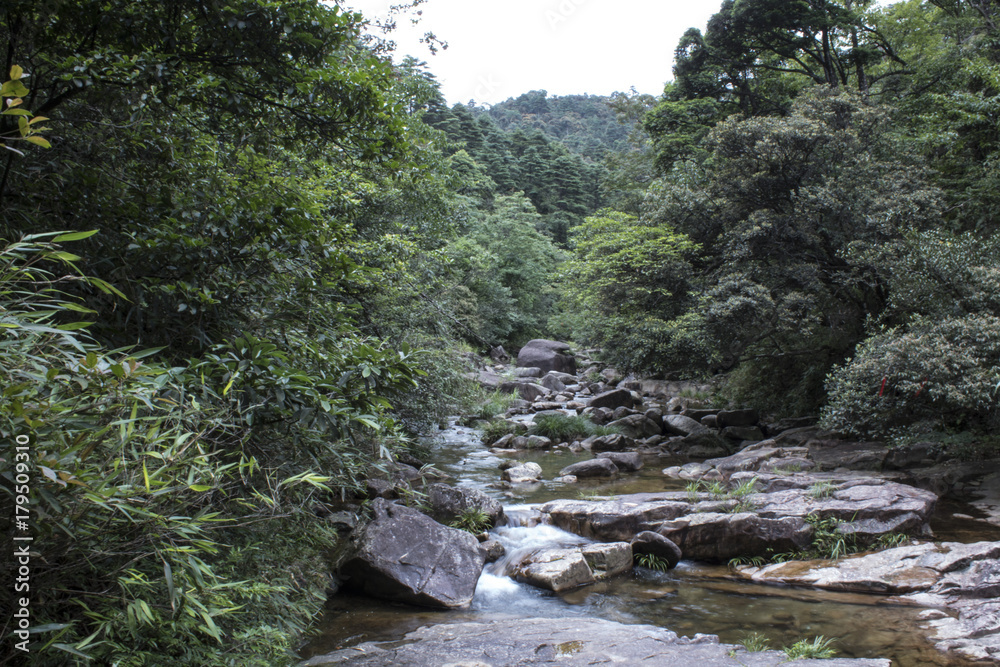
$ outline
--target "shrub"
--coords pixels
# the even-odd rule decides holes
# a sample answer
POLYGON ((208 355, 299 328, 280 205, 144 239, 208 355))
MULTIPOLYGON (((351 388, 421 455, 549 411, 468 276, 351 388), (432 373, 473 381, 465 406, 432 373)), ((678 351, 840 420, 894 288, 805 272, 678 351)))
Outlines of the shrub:
POLYGON ((519 432, 521 427, 516 423, 503 419, 494 419, 482 425, 481 429, 482 431, 481 441, 486 445, 491 445, 506 435, 519 432))
POLYGON ((555 442, 567 442, 575 440, 584 439, 593 435, 607 435, 617 432, 615 429, 595 424, 585 416, 570 416, 558 414, 551 415, 543 415, 536 417, 529 431, 531 434, 546 437, 555 442))
POLYGON ((832 648, 833 638, 826 638, 821 635, 816 637, 811 641, 803 639, 790 646, 783 649, 789 660, 802 659, 826 659, 835 657, 837 652, 832 648))

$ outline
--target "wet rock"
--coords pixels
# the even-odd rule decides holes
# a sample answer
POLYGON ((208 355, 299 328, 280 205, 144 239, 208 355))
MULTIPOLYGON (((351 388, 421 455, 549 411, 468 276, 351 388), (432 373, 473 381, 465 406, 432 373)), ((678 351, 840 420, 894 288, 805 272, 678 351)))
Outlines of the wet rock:
POLYGON ((452 522, 468 510, 480 510, 489 517, 489 526, 497 526, 503 518, 503 509, 500 503, 477 489, 462 487, 454 487, 443 484, 432 484, 426 489, 427 497, 427 504, 431 507, 430 515, 436 520, 445 524, 452 522))
POLYGON ((709 459, 727 456, 731 451, 731 444, 714 432, 707 429, 684 437, 671 443, 672 447, 679 453, 693 459, 709 459))
POLYGON ((644 414, 633 414, 612 422, 607 426, 617 429, 621 434, 634 439, 640 439, 662 434, 660 423, 647 418, 644 414))
POLYGON ((622 406, 619 406, 612 411, 612 420, 615 421, 625 418, 632 415, 639 414, 636 410, 622 406))
POLYGON ((692 434, 706 431, 707 427, 702 424, 691 417, 682 415, 671 414, 663 417, 662 421, 664 432, 672 435, 687 436, 692 434))
POLYGON ((525 344, 518 353, 517 362, 517 367, 537 367, 544 372, 557 371, 576 375, 576 360, 569 352, 570 348, 568 344, 562 342, 540 339, 534 339, 525 344))
POLYGON ((595 582, 594 574, 580 550, 570 549, 543 549, 527 555, 516 567, 512 576, 519 581, 537 587, 558 592, 595 582))
POLYGON ((594 436, 583 441, 582 445, 596 454, 597 453, 609 451, 616 452, 631 450, 636 447, 636 442, 632 438, 619 434, 612 434, 603 436, 594 436))
POLYGON ((597 458, 605 458, 611 460, 620 471, 625 472, 632 472, 637 471, 643 467, 643 461, 641 455, 635 452, 602 452, 597 455, 597 458))
POLYGON ((480 370, 475 378, 479 383, 483 387, 490 390, 494 390, 504 383, 504 379, 498 374, 492 371, 480 370))
POLYGON ((636 555, 652 555, 662 559, 668 564, 669 568, 674 568, 682 558, 681 549, 671 540, 658 533, 650 531, 642 531, 631 540, 632 553, 636 555))
POLYGON ((611 500, 593 501, 569 500, 556 500, 545 504, 540 510, 548 516, 552 524, 569 532, 585 537, 603 541, 629 541, 637 534, 645 530, 654 530, 665 521, 679 517, 691 511, 691 505, 683 499, 684 493, 664 493, 660 494, 632 494, 611 500))
POLYGON ((484 562, 478 541, 467 532, 446 527, 423 514, 410 508, 390 503, 380 498, 372 503, 373 520, 361 531, 340 571, 346 587, 377 597, 420 605, 447 608, 467 606, 471 602, 484 562))
MULTIPOLYGON (((574 617, 562 619, 529 618, 525 619, 508 619, 427 626, 409 633, 399 642, 370 642, 307 660, 302 667, 325 667, 333 664, 348 667, 424 667, 441 664, 443 656, 454 667, 482 667, 508 665, 560 665, 566 667, 580 667, 598 664, 636 665, 664 665, 712 667, 776 667, 787 663, 787 657, 780 651, 749 653, 739 646, 720 644, 717 637, 700 635, 693 639, 679 637, 673 632, 655 626, 624 624, 598 619, 574 617)), ((890 667, 890 660, 860 659, 834 659, 807 663, 830 667, 890 667)))
MULTIPOLYGON (((570 385, 579 381, 577 375, 555 371, 551 371, 546 374, 547 377, 551 377, 561 382, 566 385, 570 385)), ((567 390, 571 387, 567 386, 567 390)))
POLYGON ((888 456, 888 450, 883 443, 871 442, 854 442, 830 439, 814 439, 806 442, 809 452, 809 457, 820 470, 832 470, 840 468, 845 468, 855 470, 881 470, 888 456))
POLYGON ((532 402, 547 395, 547 390, 539 384, 521 381, 504 382, 500 387, 501 393, 517 393, 521 399, 532 402))
POLYGON ((525 483, 536 482, 540 480, 542 475, 542 471, 541 466, 533 462, 526 462, 504 470, 501 478, 512 483, 525 483))
POLYGON ((733 558, 743 556, 754 557, 803 549, 811 543, 812 529, 802 517, 767 518, 750 512, 732 514, 728 513, 705 512, 692 514, 663 523, 656 532, 675 543, 681 550, 685 558, 713 562, 727 562, 733 558))
POLYGON ((756 410, 748 409, 742 409, 740 410, 723 410, 717 413, 717 422, 720 427, 725 427, 734 426, 738 427, 743 426, 752 426, 757 424, 759 420, 759 415, 756 410))
POLYGON ((506 555, 506 551, 504 546, 499 540, 493 539, 489 539, 479 544, 480 551, 483 555, 485 563, 492 563, 498 561, 506 555))
POLYGON ((542 369, 535 367, 517 367, 513 369, 515 376, 525 378, 541 378, 543 374, 542 369))
POLYGON ((551 373, 549 373, 542 378, 540 382, 541 385, 557 393, 562 392, 566 390, 566 385, 551 373))
POLYGON ((553 481, 565 484, 574 484, 578 482, 578 477, 571 475, 563 475, 556 478, 553 481))
POLYGON ((549 449, 553 444, 552 440, 546 437, 536 435, 526 436, 524 443, 523 449, 549 449))
POLYGON ((738 441, 750 441, 757 442, 764 439, 763 432, 758 428, 754 426, 728 426, 722 429, 721 435, 725 438, 738 441))
POLYGON ((612 390, 603 392, 591 398, 588 407, 595 408, 607 408, 613 410, 619 407, 631 408, 633 404, 633 397, 629 391, 622 389, 614 389, 612 390))
POLYGON ((618 468, 611 460, 604 458, 596 458, 590 460, 578 462, 564 468, 560 471, 560 475, 570 475, 580 478, 605 477, 612 477, 618 473, 618 468))
POLYGON ((625 542, 614 542, 616 543, 593 544, 582 547, 581 551, 596 580, 601 580, 632 570, 633 553, 630 544, 625 542))

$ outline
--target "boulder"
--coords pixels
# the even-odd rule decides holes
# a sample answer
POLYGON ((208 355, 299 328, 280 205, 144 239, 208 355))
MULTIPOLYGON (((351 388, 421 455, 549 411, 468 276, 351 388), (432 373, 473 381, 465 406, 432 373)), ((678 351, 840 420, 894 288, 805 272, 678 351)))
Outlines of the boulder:
POLYGON ((597 458, 572 464, 564 468, 560 472, 561 476, 571 475, 578 478, 601 477, 610 477, 618 474, 618 468, 612 461, 606 458, 597 458))
POLYGON ((673 542, 659 533, 648 531, 643 531, 636 535, 631 541, 633 555, 652 555, 662 559, 667 562, 669 568, 674 568, 682 558, 681 549, 673 542))
POLYGON ((515 566, 513 575, 515 579, 533 586, 558 592, 595 582, 594 574, 580 550, 572 549, 542 549, 526 556, 515 566))
POLYGON ((528 342, 519 352, 516 366, 521 367, 538 367, 542 372, 557 371, 575 375, 576 371, 576 360, 569 352, 570 347, 565 343, 541 339, 536 339, 528 342))
POLYGON ((635 440, 626 436, 619 434, 611 434, 603 436, 593 436, 583 441, 583 446, 588 447, 595 453, 610 451, 618 452, 635 449, 636 445, 635 440))
POLYGON ((605 391, 591 398, 587 407, 596 408, 607 408, 613 410, 619 407, 631 408, 634 402, 631 392, 623 389, 612 389, 614 390, 605 391))
POLYGON ((540 384, 554 392, 562 392, 566 390, 566 385, 551 373, 546 375, 541 379, 540 384))
POLYGON ((479 548, 484 557, 485 563, 492 563, 498 561, 506 555, 506 549, 500 541, 495 539, 489 539, 479 544, 479 548))
POLYGON ((633 414, 612 422, 608 426, 614 428, 624 435, 634 439, 641 439, 661 434, 662 432, 659 422, 651 420, 643 414, 633 414))
POLYGON ((581 552, 592 572, 595 579, 601 580, 632 570, 633 553, 630 544, 625 542, 616 542, 614 543, 592 544, 581 547, 581 552))
POLYGON ((722 410, 717 413, 717 422, 720 427, 735 426, 752 426, 757 424, 759 420, 759 415, 756 410, 748 409, 742 409, 738 410, 722 410))
POLYGON ((535 367, 517 367, 513 369, 516 376, 523 378, 541 378, 543 374, 542 369, 535 367))
POLYGON ((682 439, 671 442, 671 446, 679 453, 693 459, 709 459, 726 456, 731 452, 731 444, 716 433, 707 429, 687 435, 682 439))
POLYGON ((882 470, 889 455, 889 450, 883 443, 875 442, 855 442, 832 439, 817 439, 806 442, 809 452, 809 457, 820 470, 834 470, 840 468, 855 470, 882 470))
POLYGON ((697 433, 706 431, 708 428, 698 421, 691 417, 677 414, 668 414, 662 418, 663 429, 665 433, 672 435, 687 436, 697 433))
POLYGON ((611 460, 620 471, 625 472, 632 472, 637 471, 643 467, 643 461, 641 455, 636 452, 602 452, 597 455, 597 458, 605 458, 611 460))
POLYGON ((753 426, 728 426, 722 429, 721 435, 725 438, 737 441, 750 441, 757 442, 764 439, 764 435, 760 428, 753 426))
POLYGON ((491 527, 499 524, 503 517, 503 509, 500 503, 477 489, 450 486, 438 483, 430 485, 426 490, 427 496, 427 503, 431 509, 430 513, 433 518, 444 524, 452 522, 469 509, 479 509, 489 517, 489 523, 491 527))
POLYGON ((666 521, 680 517, 692 511, 691 503, 686 502, 684 493, 668 492, 657 494, 631 494, 608 500, 593 501, 573 500, 555 500, 543 505, 541 510, 555 526, 580 536, 608 542, 629 541, 637 534, 643 531, 656 529, 666 521))
POLYGON ((656 532, 673 542, 679 547, 685 558, 713 562, 726 562, 733 558, 744 556, 753 557, 757 556, 766 557, 772 554, 799 550, 810 546, 813 529, 802 517, 766 518, 751 512, 735 513, 700 512, 662 523, 656 532))
POLYGON ((540 385, 535 383, 519 381, 513 381, 511 382, 504 382, 499 388, 502 393, 517 393, 523 400, 530 401, 534 401, 539 398, 546 396, 548 393, 546 389, 540 385))
POLYGON ((514 483, 525 483, 536 482, 540 480, 542 475, 542 469, 537 463, 531 462, 528 462, 503 470, 502 479, 514 483))
POLYGON ((496 390, 504 383, 504 379, 498 374, 492 371, 486 370, 479 370, 476 378, 480 385, 485 388, 491 390, 496 390))
POLYGON ((380 598, 426 606, 450 608, 467 606, 471 601, 485 561, 477 539, 467 532, 446 527, 414 509, 377 499, 372 504, 373 519, 357 536, 350 555, 339 570, 346 587, 380 598))

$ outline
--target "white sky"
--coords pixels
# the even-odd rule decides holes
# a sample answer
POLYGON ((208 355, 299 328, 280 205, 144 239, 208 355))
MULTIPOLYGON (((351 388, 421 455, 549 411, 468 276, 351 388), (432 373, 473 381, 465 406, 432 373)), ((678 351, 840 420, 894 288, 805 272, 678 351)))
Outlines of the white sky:
MULTIPOLYGON (((672 78, 672 54, 682 34, 689 26, 704 29, 708 20, 719 8, 722 0, 430 0, 420 7, 422 19, 414 29, 403 17, 392 37, 398 44, 396 60, 408 54, 427 62, 441 84, 443 94, 450 104, 475 100, 479 103, 495 103, 531 90, 546 90, 551 95, 586 94, 605 95, 635 87, 641 92, 659 95, 665 82, 672 78), (429 30, 450 47, 434 56, 417 39, 429 30)), ((342 0, 371 19, 386 15, 389 5, 399 0, 342 0)))

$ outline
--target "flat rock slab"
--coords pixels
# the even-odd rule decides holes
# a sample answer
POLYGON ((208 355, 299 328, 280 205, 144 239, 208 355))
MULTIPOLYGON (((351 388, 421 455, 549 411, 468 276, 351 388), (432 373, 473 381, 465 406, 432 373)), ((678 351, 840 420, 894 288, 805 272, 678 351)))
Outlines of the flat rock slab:
POLYGON ((817 497, 812 484, 800 479, 800 485, 770 492, 751 494, 742 500, 750 506, 739 507, 737 500, 704 493, 669 492, 632 494, 602 501, 558 500, 547 503, 540 508, 554 526, 581 536, 603 541, 629 541, 643 530, 657 532, 674 542, 688 559, 724 562, 735 557, 764 555, 801 549, 809 545, 813 530, 806 520, 811 515, 821 519, 833 518, 841 521, 840 532, 854 535, 862 539, 872 539, 887 533, 923 534, 929 531, 928 521, 938 500, 933 493, 898 483, 868 478, 827 482, 827 495, 817 497))
POLYGON ((902 595, 903 600, 927 607, 925 628, 939 650, 958 652, 975 659, 997 660, 1000 648, 1000 542, 981 542, 972 544, 950 543, 928 543, 891 549, 876 553, 845 558, 837 562, 825 561, 790 562, 759 567, 740 566, 735 569, 735 575, 761 583, 800 586, 831 590, 902 595))
POLYGON ((303 663, 304 667, 323 667, 329 665, 343 665, 353 667, 426 667, 432 665, 456 667, 503 667, 517 665, 556 665, 574 667, 599 664, 636 665, 669 665, 673 667, 790 667, 810 665, 821 667, 890 667, 890 661, 877 659, 788 660, 784 653, 776 651, 749 653, 741 647, 718 643, 718 637, 698 635, 693 639, 679 637, 671 631, 648 625, 629 625, 597 619, 550 619, 530 618, 497 620, 487 623, 473 622, 427 626, 407 634, 403 640, 395 642, 370 642, 313 658, 303 663))

